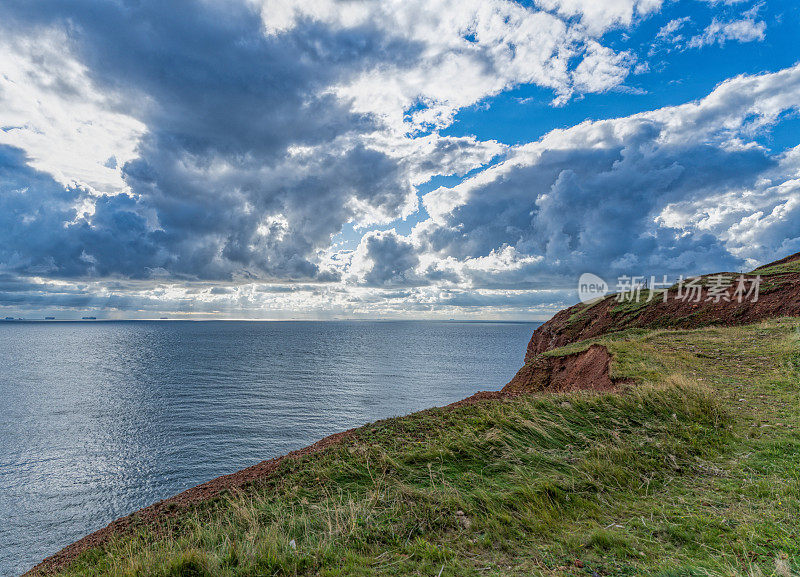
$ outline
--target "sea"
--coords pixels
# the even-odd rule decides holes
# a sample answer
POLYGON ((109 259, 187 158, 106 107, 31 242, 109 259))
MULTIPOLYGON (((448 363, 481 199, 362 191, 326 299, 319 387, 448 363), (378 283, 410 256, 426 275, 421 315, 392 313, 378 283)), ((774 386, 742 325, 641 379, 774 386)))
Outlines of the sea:
POLYGON ((51 322, 0 322, 0 577, 18 575, 66 545, 124 515, 200 483, 305 446, 329 434, 371 422, 457 401, 478 391, 500 389, 522 364, 526 345, 538 323, 427 321, 240 322, 232 321, 60 321, 51 322))

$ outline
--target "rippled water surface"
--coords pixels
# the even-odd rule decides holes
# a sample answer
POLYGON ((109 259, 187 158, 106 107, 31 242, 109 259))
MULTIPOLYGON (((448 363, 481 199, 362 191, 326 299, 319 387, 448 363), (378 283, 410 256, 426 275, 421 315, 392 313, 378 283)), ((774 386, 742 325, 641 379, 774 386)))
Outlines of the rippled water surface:
POLYGON ((53 552, 118 517, 204 481, 309 444, 323 436, 374 420, 459 400, 479 390, 497 389, 510 379, 520 364, 535 323, 382 322, 140 322, 0 323, 0 576, 18 574, 53 552))

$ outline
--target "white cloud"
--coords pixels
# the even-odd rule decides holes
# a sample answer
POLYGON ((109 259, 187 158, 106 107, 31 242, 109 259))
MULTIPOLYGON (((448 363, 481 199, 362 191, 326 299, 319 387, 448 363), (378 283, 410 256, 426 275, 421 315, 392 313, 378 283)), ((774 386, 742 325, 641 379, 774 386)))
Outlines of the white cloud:
POLYGON ((572 80, 577 91, 589 93, 600 93, 621 85, 630 72, 636 61, 635 55, 630 52, 615 53, 614 51, 595 42, 590 42, 587 47, 587 51, 582 60, 572 73, 572 80))
POLYGON ((701 0, 709 4, 714 5, 722 4, 727 5, 733 5, 743 3, 751 0, 701 0))
POLYGON ((616 26, 630 26, 636 18, 643 17, 658 11, 664 0, 535 0, 535 4, 540 7, 566 17, 579 17, 581 22, 589 32, 595 35, 599 35, 610 28, 616 26))
POLYGON ((107 193, 126 189, 119 167, 136 156, 136 147, 146 128, 144 124, 118 110, 118 102, 113 92, 98 90, 91 80, 88 69, 68 52, 69 40, 65 32, 51 28, 41 28, 34 36, 18 37, 0 34, 0 144, 20 148, 26 151, 31 166, 48 173, 65 186, 78 184, 107 193))
POLYGON ((414 246, 407 238, 397 234, 393 228, 387 231, 369 231, 362 238, 357 249, 353 252, 349 273, 349 279, 359 284, 364 284, 372 286, 411 286, 421 284, 429 284, 419 273, 418 268, 420 261, 414 246))
POLYGON ((689 40, 688 47, 693 48, 699 48, 714 44, 724 45, 728 41, 734 41, 743 43, 757 41, 763 41, 765 37, 766 23, 763 21, 757 21, 752 18, 747 18, 738 20, 723 22, 715 18, 709 26, 704 30, 702 34, 695 36, 689 40))
POLYGON ((671 20, 665 25, 660 28, 657 34, 657 39, 661 39, 676 40, 675 33, 691 21, 690 17, 686 17, 678 18, 671 20))
POLYGON ((630 25, 635 15, 647 14, 660 7, 660 1, 646 0, 606 2, 599 11, 592 2, 547 3, 545 7, 562 16, 584 15, 580 25, 572 25, 551 14, 527 8, 509 0, 467 0, 359 2, 326 0, 314 3, 267 0, 261 4, 266 31, 277 36, 292 29, 307 18, 344 30, 365 26, 374 27, 389 37, 400 38, 417 46, 418 59, 412 68, 389 60, 331 88, 340 98, 351 100, 354 111, 378 115, 396 132, 449 125, 458 110, 518 84, 535 84, 554 90, 557 102, 564 102, 575 92, 603 92, 623 82, 634 63, 630 53, 619 54, 593 39, 612 25, 630 25), (592 70, 600 72, 599 80, 590 80, 586 73, 592 70), (569 62, 576 57, 579 70, 572 74, 569 62))
POLYGON ((744 259, 751 266, 800 251, 800 189, 800 146, 781 154, 775 166, 765 171, 749 186, 737 187, 703 198, 667 206, 659 216, 660 220, 670 226, 695 229, 705 231, 721 238, 732 253, 744 259))
POLYGON ((507 266, 495 259, 491 279, 461 270, 478 286, 495 286, 503 282, 516 286, 546 286, 561 274, 566 282, 587 265, 597 267, 599 272, 631 272, 688 273, 737 263, 737 257, 755 263, 797 246, 799 149, 779 161, 753 140, 779 120, 788 111, 797 110, 800 102, 800 65, 775 73, 729 79, 700 101, 617 119, 583 123, 565 130, 554 130, 536 142, 515 148, 506 160, 453 187, 436 189, 422 199, 431 219, 416 226, 412 235, 413 243, 452 266, 453 259, 465 263, 513 248, 517 259, 507 266), (614 270, 630 260, 632 254, 643 271, 614 270), (534 257, 524 267, 517 266, 519 258, 534 257))

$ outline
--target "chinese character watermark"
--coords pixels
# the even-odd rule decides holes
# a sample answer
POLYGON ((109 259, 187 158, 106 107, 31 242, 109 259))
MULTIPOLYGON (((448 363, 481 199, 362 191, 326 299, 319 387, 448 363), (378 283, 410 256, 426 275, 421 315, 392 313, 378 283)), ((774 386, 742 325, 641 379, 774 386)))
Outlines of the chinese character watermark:
MULTIPOLYGON (((615 300, 620 303, 627 302, 639 303, 666 302, 670 299, 695 304, 703 302, 712 304, 729 303, 758 302, 760 287, 762 280, 760 275, 754 276, 742 274, 738 276, 721 273, 704 277, 688 277, 680 276, 675 282, 671 282, 666 275, 658 276, 631 276, 623 275, 617 278, 615 300)), ((578 289, 580 300, 585 303, 591 302, 603 297, 608 293, 608 285, 602 278, 590 273, 585 273, 580 277, 578 289)))

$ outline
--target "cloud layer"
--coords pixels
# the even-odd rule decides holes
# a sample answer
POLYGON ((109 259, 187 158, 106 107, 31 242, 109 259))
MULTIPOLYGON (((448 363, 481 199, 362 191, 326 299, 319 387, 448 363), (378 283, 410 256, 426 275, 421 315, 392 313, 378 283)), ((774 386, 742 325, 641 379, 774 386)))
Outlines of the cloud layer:
POLYGON ((555 274, 571 280, 588 268, 605 275, 698 273, 716 268, 748 266, 786 251, 800 250, 800 233, 788 232, 798 223, 798 148, 776 155, 753 140, 788 114, 797 113, 800 100, 800 65, 777 73, 734 78, 698 102, 606 121, 586 122, 566 130, 554 130, 539 141, 513 149, 508 159, 453 187, 437 189, 422 198, 431 219, 418 225, 411 236, 420 249, 463 262, 513 249, 515 256, 539 257, 523 267, 497 266, 493 280, 481 275, 478 284, 509 286, 550 286, 555 274))
MULTIPOLYGON (((273 304, 345 315, 468 310, 482 302, 491 311, 549 310, 544 303, 562 302, 572 278, 590 266, 607 276, 625 272, 662 274, 741 266, 798 247, 797 150, 771 151, 758 139, 793 112, 800 101, 799 68, 731 79, 698 102, 553 131, 531 143, 513 146, 474 136, 443 136, 460 112, 522 85, 546 89, 552 106, 567 106, 588 95, 623 90, 633 70, 647 70, 646 54, 605 39, 610 32, 631 29, 663 8, 661 0, 537 0, 531 7, 507 0, 416 2, 319 1, 176 2, 10 1, 0 6, 0 272, 5 280, 0 306, 29 308, 102 306, 123 310, 267 311, 273 304), (447 175, 464 179, 419 196, 419 186, 447 175), (347 247, 335 241, 348 226, 359 234, 347 247)), ((764 39, 766 28, 754 9, 739 19, 716 20, 683 45, 695 48, 764 39)), ((685 23, 672 20, 657 36, 674 39, 685 23)))

